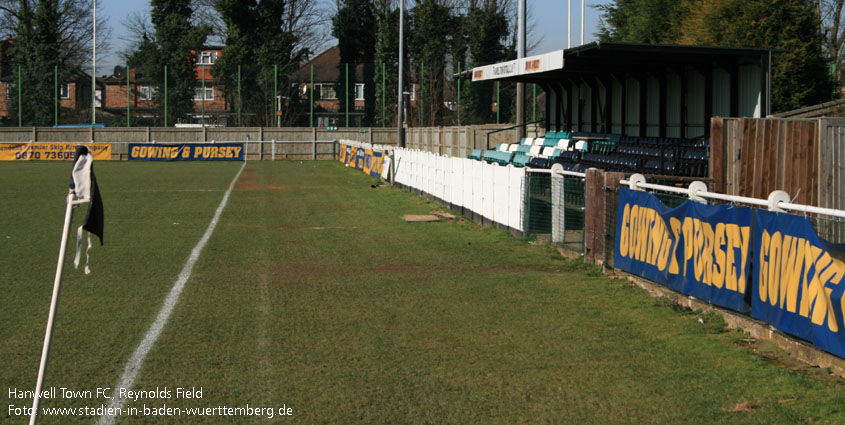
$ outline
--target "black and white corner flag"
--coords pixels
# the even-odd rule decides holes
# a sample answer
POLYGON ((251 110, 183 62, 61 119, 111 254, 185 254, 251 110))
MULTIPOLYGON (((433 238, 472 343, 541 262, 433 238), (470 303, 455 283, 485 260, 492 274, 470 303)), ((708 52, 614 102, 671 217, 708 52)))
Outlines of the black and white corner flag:
POLYGON ((96 179, 93 170, 93 157, 86 146, 80 145, 76 150, 72 172, 70 187, 74 192, 76 197, 74 203, 89 203, 85 221, 83 225, 78 228, 77 235, 77 250, 74 262, 74 266, 78 269, 82 239, 82 230, 89 231, 88 240, 88 247, 86 251, 86 260, 85 273, 89 275, 88 260, 88 252, 92 246, 90 234, 95 234, 103 246, 103 237, 104 217, 102 201, 96 179))

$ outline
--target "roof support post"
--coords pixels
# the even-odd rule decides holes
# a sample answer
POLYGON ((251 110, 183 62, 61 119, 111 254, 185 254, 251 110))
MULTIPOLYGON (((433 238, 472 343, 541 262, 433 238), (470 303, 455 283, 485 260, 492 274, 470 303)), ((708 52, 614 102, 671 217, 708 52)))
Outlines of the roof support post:
POLYGON ((687 85, 686 70, 684 66, 679 67, 680 87, 680 138, 687 138, 687 85))
POLYGON ((603 128, 603 133, 609 134, 613 132, 613 118, 612 114, 613 96, 613 78, 606 77, 599 80, 605 89, 603 119, 602 118, 603 128))
POLYGON ((574 88, 575 84, 571 81, 568 81, 566 88, 567 97, 565 121, 566 125, 565 130, 570 132, 575 131, 575 127, 573 124, 573 118, 574 100, 575 102, 574 93, 574 88))
POLYGON ((627 76, 623 76, 621 80, 620 80, 622 87, 620 95, 621 95, 621 103, 620 111, 621 123, 620 121, 621 129, 621 133, 623 136, 627 136, 627 108, 628 86, 628 80, 627 76))
POLYGON ((647 96, 648 92, 647 87, 648 77, 644 75, 640 75, 638 78, 639 86, 639 137, 647 137, 647 96))
POLYGON ((545 93, 545 119, 544 117, 545 125, 545 129, 550 131, 551 127, 551 99, 553 91, 552 92, 550 84, 543 83, 541 87, 545 93))
POLYGON ((592 133, 596 133, 598 128, 598 85, 595 80, 590 79, 583 82, 590 90, 590 96, 591 100, 590 109, 590 128, 592 133))
POLYGON ((713 67, 709 65, 701 71, 704 77, 704 107, 703 116, 704 133, 705 137, 709 137, 710 133, 710 123, 713 113, 713 67))
POLYGON ((659 106, 658 129, 659 137, 664 138, 667 134, 667 95, 668 97, 666 76, 665 72, 659 74, 658 78, 659 82, 659 106))
POLYGON ((727 69, 730 75, 730 91, 729 95, 730 99, 730 117, 739 117, 739 70, 738 63, 734 60, 727 69))

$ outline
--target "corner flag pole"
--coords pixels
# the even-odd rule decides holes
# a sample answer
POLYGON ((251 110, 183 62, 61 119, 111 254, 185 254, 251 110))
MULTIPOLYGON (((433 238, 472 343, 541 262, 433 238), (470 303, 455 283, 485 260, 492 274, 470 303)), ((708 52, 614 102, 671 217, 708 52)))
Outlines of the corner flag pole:
POLYGON ((74 191, 71 189, 67 197, 67 202, 61 242, 49 313, 37 379, 30 418, 29 424, 34 425, 37 423, 40 400, 40 396, 43 386, 44 376, 46 372, 55 317, 60 293, 65 255, 70 227, 72 219, 74 202, 74 191))

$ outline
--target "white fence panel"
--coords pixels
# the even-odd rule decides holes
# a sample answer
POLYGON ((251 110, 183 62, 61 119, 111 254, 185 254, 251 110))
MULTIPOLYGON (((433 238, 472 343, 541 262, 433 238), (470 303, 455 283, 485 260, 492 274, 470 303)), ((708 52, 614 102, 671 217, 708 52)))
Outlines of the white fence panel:
POLYGON ((473 206, 473 169, 475 161, 467 159, 462 161, 462 173, 461 177, 462 183, 462 206, 467 209, 472 210, 473 206))
POLYGON ((451 200, 452 204, 462 207, 463 205, 463 168, 464 164, 462 158, 451 158, 452 166, 452 173, 450 177, 451 189, 451 200))
POLYGON ((488 164, 484 164, 482 178, 482 196, 483 200, 482 211, 482 215, 489 220, 494 220, 494 193, 493 189, 494 173, 494 167, 499 167, 496 165, 488 164))
POLYGON ((482 192, 483 186, 483 169, 484 163, 480 161, 475 161, 472 166, 472 195, 473 201, 471 210, 479 215, 482 214, 483 208, 483 196, 482 192))
POLYGON ((493 221, 503 225, 508 225, 509 195, 508 197, 509 187, 509 170, 514 167, 493 166, 493 199, 494 203, 493 210, 493 221))
POLYGON ((512 167, 509 172, 508 185, 508 199, 509 211, 508 226, 519 231, 523 230, 522 216, 523 200, 522 184, 525 174, 524 168, 520 168, 512 167))

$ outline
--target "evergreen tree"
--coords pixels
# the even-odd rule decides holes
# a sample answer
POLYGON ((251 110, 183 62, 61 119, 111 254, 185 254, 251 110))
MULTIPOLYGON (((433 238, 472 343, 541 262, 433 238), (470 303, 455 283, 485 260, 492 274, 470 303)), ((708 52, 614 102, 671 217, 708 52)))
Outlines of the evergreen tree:
MULTIPOLYGON (((361 125, 370 125, 373 121, 373 116, 375 101, 375 86, 374 82, 375 68, 374 63, 376 40, 377 22, 373 0, 337 0, 338 11, 332 21, 332 35, 337 38, 340 52, 339 79, 336 87, 344 89, 336 91, 340 104, 340 112, 346 111, 346 99, 349 98, 350 104, 354 102, 354 88, 356 83, 363 83, 365 104, 364 114, 361 125), (362 80, 358 81, 356 70, 358 64, 363 65, 363 73, 362 80), (346 67, 347 63, 349 68, 349 83, 346 82, 346 67)), ((349 110, 354 110, 353 106, 349 104, 349 110)))
MULTIPOLYGON (((509 33, 508 21, 503 11, 497 9, 491 5, 471 6, 464 21, 464 32, 467 43, 468 64, 466 69, 478 66, 501 62, 506 58, 506 48, 504 44, 509 33)), ((482 82, 468 83, 465 94, 466 104, 466 118, 463 122, 486 123, 495 122, 495 114, 492 108, 495 94, 495 82, 482 82)))
POLYGON ((377 31, 374 56, 375 75, 375 122, 382 126, 392 126, 396 125, 395 121, 397 109, 397 101, 399 34, 399 10, 392 6, 391 0, 376 0, 374 5, 377 23, 377 31))
POLYGON ((56 91, 54 77, 54 67, 59 66, 59 82, 65 83, 73 70, 63 64, 59 50, 61 35, 59 27, 58 0, 41 0, 33 10, 28 1, 23 0, 20 4, 15 42, 12 46, 11 52, 14 81, 17 85, 19 75, 22 92, 22 97, 18 99, 17 89, 11 90, 8 103, 10 116, 17 119, 19 99, 21 106, 21 120, 24 125, 52 125, 54 121, 56 91))
POLYGON ((678 22, 686 13, 686 0, 616 0, 610 3, 595 6, 602 12, 599 30, 596 35, 602 41, 610 41, 655 44, 666 44, 674 42, 678 35, 678 22))
POLYGON ((240 71, 242 124, 250 126, 257 125, 275 125, 273 114, 277 107, 274 103, 277 95, 282 97, 279 107, 281 124, 293 125, 302 109, 301 98, 297 87, 293 87, 287 76, 307 57, 308 51, 300 46, 297 35, 285 30, 289 25, 284 21, 289 7, 286 0, 218 0, 215 5, 225 24, 227 36, 226 44, 212 71, 215 79, 224 85, 231 108, 237 110, 238 82, 238 67, 240 71), (274 93, 274 85, 278 92, 274 93))
POLYGON ((421 91, 417 98, 417 107, 422 109, 423 125, 442 125, 446 110, 444 104, 445 77, 447 60, 454 31, 453 18, 450 8, 441 0, 420 0, 411 11, 410 29, 411 33, 409 44, 413 67, 418 76, 417 80, 420 81, 421 91))
POLYGON ((833 84, 822 47, 822 35, 819 29, 819 16, 814 4, 805 0, 684 0, 680 1, 628 0, 616 0, 612 3, 599 7, 602 11, 602 28, 598 35, 603 40, 642 43, 684 44, 736 47, 757 47, 783 50, 774 54, 772 68, 772 112, 794 109, 830 100, 833 92, 833 84))
POLYGON ((151 0, 152 11, 151 18, 155 33, 152 39, 145 40, 141 47, 129 59, 130 66, 137 68, 140 73, 151 79, 156 90, 154 99, 157 106, 157 115, 164 119, 165 105, 167 110, 166 122, 170 125, 185 119, 194 111, 194 99, 198 76, 194 69, 196 62, 196 55, 200 52, 211 28, 204 26, 196 26, 192 24, 191 0, 151 0), (165 100, 165 65, 167 69, 167 87, 165 100))
POLYGON ((818 13, 804 0, 689 0, 691 13, 682 21, 679 42, 683 43, 738 47, 752 47, 782 49, 773 55, 772 72, 772 112, 786 111, 827 101, 832 98, 834 83, 830 75, 827 62, 822 47, 822 36, 819 30, 818 13))

